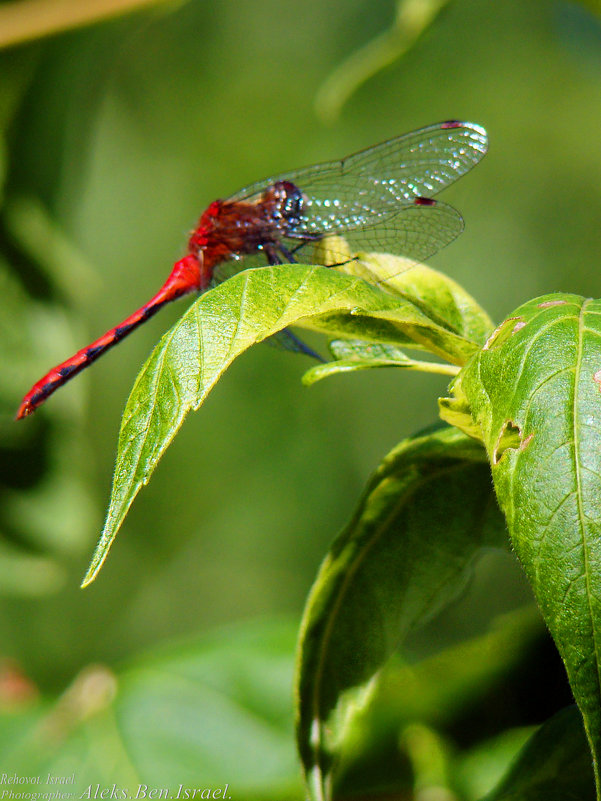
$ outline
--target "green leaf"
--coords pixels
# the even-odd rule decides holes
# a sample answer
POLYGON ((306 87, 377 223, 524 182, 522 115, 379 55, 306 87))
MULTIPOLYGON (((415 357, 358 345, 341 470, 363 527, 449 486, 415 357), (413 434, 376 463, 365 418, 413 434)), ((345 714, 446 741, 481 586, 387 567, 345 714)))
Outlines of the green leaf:
POLYGON ((116 675, 103 666, 89 666, 77 676, 61 697, 52 703, 45 702, 0 716, 0 771, 12 775, 40 777, 39 785, 17 788, 46 792, 59 789, 73 792, 76 799, 92 784, 92 799, 97 782, 102 788, 126 788, 128 793, 117 797, 138 798, 138 786, 168 788, 167 798, 176 798, 180 784, 190 788, 222 787, 229 783, 228 797, 272 801, 294 801, 301 797, 301 784, 295 751, 290 698, 291 694, 296 623, 259 621, 224 628, 190 643, 141 658, 136 664, 116 675), (54 776, 74 776, 74 785, 63 787, 44 786, 48 772, 54 776))
POLYGON ((391 342, 414 349, 426 349, 437 353, 452 362, 462 364, 474 351, 473 342, 482 345, 493 328, 493 323, 476 301, 458 284, 446 275, 425 265, 395 255, 378 253, 351 252, 348 244, 339 237, 329 237, 316 247, 316 262, 326 264, 339 262, 341 253, 348 254, 349 261, 339 267, 340 271, 359 277, 393 295, 409 300, 424 312, 430 319, 449 331, 459 336, 460 340, 447 340, 437 351, 430 340, 407 335, 401 336, 388 324, 386 314, 379 315, 379 325, 374 314, 362 331, 353 318, 334 314, 318 315, 303 322, 302 326, 328 334, 343 334, 350 338, 359 337, 377 342, 391 342))
POLYGON ((499 502, 506 516, 513 546, 526 571, 547 624, 564 661, 574 695, 582 713, 596 766, 601 755, 601 691, 600 668, 601 618, 601 400, 601 302, 563 293, 538 298, 520 307, 497 330, 458 378, 455 389, 469 402, 474 423, 478 426, 492 465, 493 478, 499 502))
POLYGON ((452 365, 416 360, 409 357, 397 347, 385 344, 367 343, 360 340, 335 340, 330 343, 330 348, 336 357, 336 361, 316 366, 305 373, 302 380, 305 385, 309 386, 318 381, 333 375, 367 369, 395 367, 399 368, 455 376, 459 369, 452 365))
MULTIPOLYGON (((158 461, 180 427, 188 411, 199 407, 222 374, 236 357, 249 347, 291 324, 317 319, 321 315, 340 314, 342 320, 354 320, 359 333, 364 335, 371 322, 384 320, 391 339, 409 337, 454 361, 463 363, 477 347, 474 343, 433 321, 409 300, 389 294, 353 276, 329 268, 284 265, 250 270, 238 274, 200 297, 158 344, 137 378, 122 419, 111 499, 105 526, 83 586, 94 579, 130 506, 141 487, 148 482, 158 461)), ((331 324, 329 330, 341 331, 331 324)))
POLYGON ((441 419, 449 424, 454 426, 473 438, 482 440, 482 433, 480 425, 475 421, 472 415, 472 410, 462 386, 462 376, 459 376, 457 380, 452 383, 452 397, 438 398, 439 411, 441 419))
POLYGON ((386 344, 367 343, 361 340, 334 340, 329 343, 330 351, 336 360, 342 361, 343 360, 371 363, 377 361, 384 361, 395 362, 402 364, 412 361, 402 350, 395 346, 386 344))
POLYGON ((329 772, 344 731, 344 713, 356 702, 356 692, 348 696, 350 688, 365 687, 408 631, 437 612, 463 589, 474 554, 485 545, 497 545, 504 541, 504 522, 495 503, 482 447, 475 441, 455 429, 447 428, 402 442, 383 462, 369 483, 352 521, 336 540, 319 572, 304 614, 297 681, 298 713, 297 740, 313 799, 329 798, 329 772))
POLYGON ((476 741, 468 751, 457 755, 453 767, 453 783, 459 797, 468 801, 479 801, 507 775, 521 750, 537 728, 537 726, 525 726, 520 725, 506 729, 491 737, 485 737, 476 741))
POLYGON ((580 713, 576 707, 569 707, 557 713, 534 733, 522 750, 508 774, 496 789, 486 797, 485 801, 595 801, 595 780, 580 713))
MULTIPOLYGON (((470 711, 480 709, 484 703, 490 709, 493 696, 502 705, 507 698, 507 689, 523 669, 524 657, 546 633, 539 611, 532 605, 495 617, 484 634, 455 644, 417 663, 407 664, 395 653, 377 676, 366 705, 350 714, 340 752, 340 759, 333 772, 335 796, 347 797, 353 791, 360 797, 369 797, 369 789, 385 786, 390 794, 395 790, 400 794, 413 784, 417 795, 419 782, 416 765, 408 766, 406 749, 400 739, 413 724, 418 723, 444 738, 460 729, 470 731, 470 711)), ((482 795, 473 793, 474 778, 483 792, 491 788, 506 772, 508 766, 528 736, 522 731, 516 744, 516 736, 491 760, 489 740, 481 747, 487 751, 481 758, 478 775, 474 777, 476 766, 474 756, 467 765, 465 755, 457 755, 457 744, 448 743, 447 783, 461 788, 458 798, 475 799, 482 795)))
MULTIPOLYGON (((492 619, 486 632, 481 635, 459 642, 415 664, 395 664, 395 660, 383 670, 370 703, 374 711, 380 706, 390 718, 395 718, 397 728, 416 719, 435 727, 444 727, 465 712, 465 708, 490 693, 492 688, 518 668, 533 643, 546 634, 540 614, 533 603, 492 619)), ((498 515, 499 533, 504 545, 506 534, 498 515)))
POLYGON ((354 259, 343 268, 372 283, 376 283, 382 286, 388 291, 410 300, 421 308, 431 319, 438 319, 442 324, 466 338, 482 345, 495 326, 489 316, 469 293, 449 276, 424 264, 416 263, 403 257, 388 254, 374 253, 356 253, 354 259))

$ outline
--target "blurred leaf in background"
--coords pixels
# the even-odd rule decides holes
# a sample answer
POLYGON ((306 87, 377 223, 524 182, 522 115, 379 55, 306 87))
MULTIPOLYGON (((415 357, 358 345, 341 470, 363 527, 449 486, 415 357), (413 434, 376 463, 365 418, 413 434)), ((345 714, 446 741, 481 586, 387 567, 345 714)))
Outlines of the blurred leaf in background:
POLYGON ((343 106, 357 89, 379 71, 405 55, 434 22, 449 0, 398 0, 394 24, 385 32, 376 37, 354 52, 333 71, 318 91, 315 101, 315 109, 318 116, 325 122, 335 122, 340 115, 343 106))
POLYGON ((76 0, 13 0, 13 2, 5 2, 0 9, 0 47, 7 47, 75 28, 100 22, 105 19, 159 3, 166 0, 89 0, 84 4, 76 0))
MULTIPOLYGON (((52 705, 26 697, 11 709, 0 707, 0 770, 7 776, 74 777, 64 788, 84 797, 89 784, 126 789, 130 797, 140 797, 140 787, 169 787, 175 798, 179 786, 195 788, 198 782, 215 787, 230 784, 238 797, 252 798, 293 799, 301 796, 300 779, 294 751, 291 702, 292 654, 296 629, 294 623, 272 622, 230 628, 163 653, 144 656, 139 663, 116 675, 100 665, 87 666, 52 705)), ((18 791, 42 789, 32 781, 26 788, 19 783, 18 791)))

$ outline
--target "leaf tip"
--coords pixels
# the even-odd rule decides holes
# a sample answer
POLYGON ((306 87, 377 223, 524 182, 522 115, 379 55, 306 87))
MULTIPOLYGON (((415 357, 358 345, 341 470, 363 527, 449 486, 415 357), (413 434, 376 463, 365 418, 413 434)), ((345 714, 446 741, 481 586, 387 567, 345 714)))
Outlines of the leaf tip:
POLYGON ((80 589, 85 589, 95 580, 106 558, 108 551, 108 547, 101 550, 100 543, 93 557, 89 567, 80 586, 80 589))
POLYGON ((86 573, 83 580, 80 585, 80 589, 86 589, 95 579, 97 571, 90 568, 86 573))

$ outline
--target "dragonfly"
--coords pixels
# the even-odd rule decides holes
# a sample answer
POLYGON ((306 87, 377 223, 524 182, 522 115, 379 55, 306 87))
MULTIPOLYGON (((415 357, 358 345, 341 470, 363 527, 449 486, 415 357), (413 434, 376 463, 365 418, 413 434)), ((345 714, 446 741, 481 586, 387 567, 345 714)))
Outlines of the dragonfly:
MULTIPOLYGON (((249 185, 227 199, 215 200, 206 208, 189 237, 186 254, 176 262, 162 287, 151 299, 114 328, 55 367, 34 384, 22 401, 15 419, 30 416, 50 395, 123 339, 166 304, 192 292, 204 292, 227 275, 224 265, 236 272, 247 267, 311 261, 309 249, 328 237, 342 239, 349 247, 356 243, 363 249, 401 255, 421 263, 457 237, 464 228, 460 213, 433 197, 458 179, 479 162, 487 150, 487 132, 477 124, 452 120, 425 127, 368 148, 343 159, 294 170, 249 185)), ((290 348, 319 357, 290 332, 285 331, 290 348)), ((339 262, 349 261, 348 248, 339 262)))

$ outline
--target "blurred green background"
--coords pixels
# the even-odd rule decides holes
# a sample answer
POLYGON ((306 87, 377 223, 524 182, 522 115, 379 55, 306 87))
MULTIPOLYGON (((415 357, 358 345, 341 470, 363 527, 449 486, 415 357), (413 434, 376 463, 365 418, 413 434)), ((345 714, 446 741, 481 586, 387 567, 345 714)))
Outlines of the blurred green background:
MULTIPOLYGON (((447 118, 467 119, 487 127, 491 150, 479 167, 443 196, 463 212, 466 233, 430 262, 462 283, 498 321, 529 297, 555 290, 600 296, 598 257, 601 250, 601 32, 598 19, 577 4, 544 0, 454 0, 402 58, 375 72, 351 95, 338 118, 327 123, 314 110, 319 90, 343 61, 390 28, 396 15, 393 0, 193 1, 161 5, 0 52, 0 122, 4 134, 0 317, 0 639, 2 656, 10 659, 45 692, 60 691, 90 662, 116 667, 146 649, 223 624, 286 615, 295 627, 317 568, 333 536, 346 522, 370 472, 397 441, 436 420, 436 396, 446 393, 444 378, 392 371, 354 373, 305 389, 299 384, 307 359, 259 346, 237 361, 198 414, 191 416, 127 519, 98 581, 84 592, 77 589, 97 539, 108 497, 121 410, 134 379, 152 346, 186 306, 186 300, 167 309, 50 400, 44 409, 18 425, 11 419, 22 395, 47 369, 112 326, 155 293, 185 245, 187 232, 208 203, 266 175, 349 153, 393 136, 447 118)), ((447 613, 430 631, 435 643, 478 634, 493 614, 522 605, 530 597, 511 556, 488 557, 479 564, 469 603, 447 613)))

